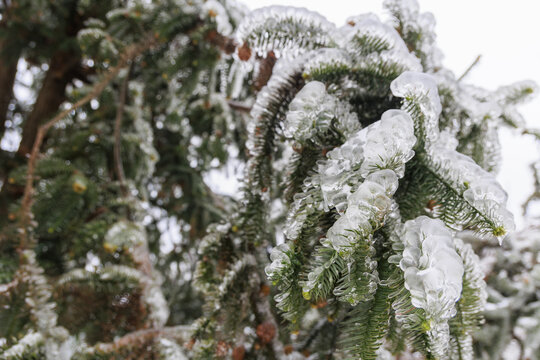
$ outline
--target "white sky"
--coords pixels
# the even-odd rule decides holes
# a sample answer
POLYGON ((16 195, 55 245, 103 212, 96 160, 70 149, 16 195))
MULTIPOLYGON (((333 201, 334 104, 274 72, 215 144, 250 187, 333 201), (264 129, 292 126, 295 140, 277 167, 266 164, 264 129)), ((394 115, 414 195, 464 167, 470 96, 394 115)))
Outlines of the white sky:
MULTIPOLYGON (((437 41, 445 56, 444 64, 460 76, 478 55, 482 55, 481 61, 467 78, 468 82, 490 89, 520 80, 531 79, 540 84, 540 35, 538 17, 540 13, 540 0, 514 0, 510 1, 496 0, 419 0, 421 11, 431 11, 437 20, 437 41)), ((521 216, 521 205, 533 190, 533 177, 527 166, 540 157, 538 148, 533 139, 515 136, 509 131, 503 131, 501 138, 503 145, 503 163, 499 177, 500 181, 509 194, 509 208, 516 216, 519 229, 523 223, 521 216)), ((347 17, 368 12, 372 12, 387 20, 387 15, 382 8, 382 0, 248 0, 244 2, 252 9, 270 5, 285 5, 303 7, 319 12, 337 25, 342 25, 347 17)), ((523 106, 522 112, 531 127, 540 128, 540 95, 534 101, 523 106)))

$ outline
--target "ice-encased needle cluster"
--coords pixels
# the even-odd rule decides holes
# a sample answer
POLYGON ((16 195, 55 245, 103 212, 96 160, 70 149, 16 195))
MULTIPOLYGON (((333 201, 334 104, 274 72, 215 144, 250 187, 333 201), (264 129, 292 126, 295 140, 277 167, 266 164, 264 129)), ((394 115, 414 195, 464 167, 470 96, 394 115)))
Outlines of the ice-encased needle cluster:
POLYGON ((318 163, 319 181, 324 201, 325 210, 334 207, 341 213, 346 209, 346 200, 360 179, 365 178, 372 172, 384 169, 389 169, 395 172, 398 177, 402 177, 404 173, 404 164, 411 159, 414 154, 412 148, 416 142, 413 123, 409 115, 402 110, 388 110, 382 115, 381 120, 354 134, 342 145, 327 153, 327 159, 318 163))
POLYGON ((420 14, 418 2, 415 0, 384 0, 384 7, 390 11, 392 15, 398 19, 399 25, 403 38, 414 38, 414 52, 417 57, 421 59, 425 71, 431 71, 437 68, 441 68, 442 58, 443 56, 441 50, 436 46, 435 42, 436 36, 434 31, 435 25, 435 19, 432 13, 426 12, 420 14), (417 34, 421 34, 421 36, 413 36, 417 34))
POLYGON ((459 299, 461 295, 464 270, 462 259, 456 251, 452 234, 442 221, 421 216, 415 219, 407 221, 404 225, 403 232, 401 237, 404 244, 404 248, 399 266, 404 272, 405 288, 410 292, 412 305, 417 308, 424 310, 427 322, 428 334, 433 347, 432 351, 437 354, 445 354, 449 341, 449 331, 448 320, 457 314, 455 304, 459 299))
POLYGON ((284 135, 297 141, 302 143, 308 140, 317 141, 317 134, 322 135, 329 130, 332 126, 347 138, 360 129, 360 124, 356 113, 352 112, 351 106, 348 103, 342 102, 337 98, 326 91, 326 86, 321 82, 317 81, 313 81, 306 84, 297 94, 290 104, 284 126, 284 135))
POLYGON ((265 269, 266 274, 270 280, 275 280, 281 277, 286 276, 291 273, 291 260, 289 255, 293 253, 293 246, 291 242, 287 242, 277 246, 273 248, 270 254, 270 258, 271 262, 265 269))
POLYGON ((202 12, 203 17, 207 17, 212 18, 215 20, 217 27, 217 31, 221 34, 226 36, 230 35, 233 31, 233 27, 229 21, 229 16, 226 9, 216 0, 207 0, 202 6, 202 12))
POLYGON ((323 68, 331 66, 335 68, 351 68, 353 64, 352 56, 343 49, 339 48, 321 48, 313 51, 311 55, 307 60, 305 64, 305 68, 304 73, 307 77, 312 76, 323 68))
MULTIPOLYGON (((297 237, 305 221, 310 213, 334 208, 341 214, 347 211, 355 222, 362 213, 368 219, 361 222, 367 225, 363 233, 368 234, 372 229, 372 225, 380 224, 387 210, 384 205, 397 189, 397 178, 403 176, 405 163, 414 155, 412 148, 416 142, 412 120, 408 114, 400 110, 389 110, 382 115, 381 120, 354 134, 340 146, 327 153, 327 159, 318 162, 316 175, 309 178, 303 192, 296 195, 294 203, 289 214, 285 234, 290 241, 297 237), (350 202, 356 202, 348 211, 350 202), (364 179, 364 184, 358 185, 364 179)), ((331 230, 329 239, 335 239, 336 246, 330 246, 348 253, 339 244, 351 243, 349 237, 354 235, 349 231, 359 228, 351 225, 347 218, 339 219, 331 230)))
POLYGON ((302 73, 304 57, 301 56, 293 60, 285 58, 278 60, 275 65, 271 77, 266 86, 263 87, 259 93, 250 113, 250 115, 253 120, 248 123, 247 128, 249 137, 246 143, 246 147, 252 157, 260 156, 263 150, 264 146, 263 140, 264 134, 260 134, 263 126, 268 127, 268 123, 273 117, 278 116, 288 99, 283 96, 290 96, 291 90, 295 88, 297 80, 295 76, 302 73))
MULTIPOLYGON (((412 148, 416 141, 411 118, 402 110, 389 110, 382 115, 381 120, 358 132, 365 139, 360 142, 354 142, 354 146, 350 146, 350 139, 345 143, 328 154, 329 159, 319 165, 319 171, 321 190, 327 208, 335 207, 341 215, 328 231, 322 245, 334 249, 342 258, 349 258, 360 241, 370 242, 372 233, 384 224, 385 216, 394 208, 391 199, 398 187, 398 178, 403 176, 404 165, 413 155, 412 148), (355 181, 360 184, 354 189, 350 184, 355 181)), ((309 273, 307 282, 303 286, 304 292, 309 293, 316 285, 316 277, 309 273)), ((370 272, 376 270, 371 266, 366 266, 370 272)), ((371 259, 365 259, 367 265, 372 264, 371 259)), ((315 268, 312 273, 316 274, 320 269, 315 268)), ((358 139, 355 133, 354 140, 358 139)))
MULTIPOLYGON (((326 154, 328 158, 318 163, 317 172, 303 189, 309 191, 301 196, 296 196, 288 221, 288 225, 285 234, 290 241, 296 239, 308 215, 314 211, 322 211, 322 204, 327 211, 331 208, 337 209, 340 216, 328 231, 325 238, 321 241, 324 246, 332 249, 342 258, 349 259, 360 242, 365 242, 368 249, 364 251, 366 258, 361 259, 362 277, 370 290, 366 294, 363 289, 357 289, 356 293, 347 291, 340 296, 340 290, 336 288, 340 299, 355 303, 368 297, 375 290, 378 279, 376 268, 377 263, 370 258, 371 239, 373 232, 382 226, 386 216, 395 206, 391 199, 398 186, 398 178, 403 176, 405 163, 414 155, 412 148, 416 141, 412 119, 402 110, 389 110, 382 115, 381 120, 354 134, 343 144, 326 154)), ((271 258, 272 262, 267 268, 267 275, 273 280, 289 274, 292 250, 289 245, 282 245, 273 250, 271 258)), ((302 283, 303 293, 309 297, 310 292, 319 285, 320 275, 324 266, 311 269, 307 276, 307 281, 302 283)))
POLYGON ((396 190, 398 182, 396 174, 390 169, 376 171, 369 175, 347 199, 347 207, 343 215, 339 217, 328 231, 323 244, 334 249, 343 257, 349 256, 354 250, 355 245, 362 239, 368 239, 373 232, 383 224, 385 215, 390 212, 392 203, 391 198, 396 190))
POLYGON ((439 129, 438 125, 440 116, 442 109, 441 103, 438 92, 437 84, 432 75, 418 72, 406 71, 393 81, 390 86, 393 96, 404 98, 408 101, 412 101, 419 106, 420 110, 423 115, 422 123, 416 125, 423 129, 424 140, 428 143, 436 141, 438 137, 439 129))
POLYGON ((161 275, 152 269, 146 269, 145 263, 149 260, 146 258, 148 251, 147 246, 147 236, 143 227, 138 224, 132 222, 120 220, 112 225, 107 232, 104 238, 104 247, 107 251, 112 252, 119 250, 129 251, 136 265, 140 268, 141 274, 137 277, 143 289, 143 299, 149 310, 149 318, 155 326, 163 326, 169 317, 169 311, 166 300, 161 289, 161 275))
POLYGON ((412 105, 416 105, 420 108, 421 116, 416 116, 418 122, 416 126, 418 132, 423 132, 425 142, 426 164, 469 204, 478 215, 480 222, 485 225, 479 226, 479 230, 483 232, 488 230, 502 242, 502 236, 515 229, 513 216, 506 208, 507 195, 492 174, 484 170, 469 157, 457 151, 447 144, 443 136, 439 133, 438 122, 442 107, 438 93, 436 81, 431 75, 412 72, 404 72, 390 84, 392 93, 396 96, 405 98, 405 109, 412 105))
POLYGON ((495 178, 494 175, 483 169, 469 157, 455 150, 447 148, 439 144, 433 144, 428 148, 429 160, 434 166, 444 170, 443 174, 448 182, 463 195, 464 199, 475 209, 483 214, 484 220, 489 223, 490 232, 501 241, 504 235, 515 230, 515 227, 513 215, 506 209, 507 195, 495 178))
POLYGON ((302 8, 275 5, 254 10, 244 19, 237 29, 236 34, 236 39, 239 44, 245 44, 255 53, 264 58, 269 51, 273 51, 277 57, 286 56, 294 56, 313 49, 330 46, 332 42, 331 34, 336 27, 323 16, 315 12, 302 8))
POLYGON ((347 18, 347 24, 337 29, 333 34, 334 40, 339 47, 345 50, 351 57, 356 66, 361 68, 373 64, 390 63, 399 64, 404 70, 421 71, 422 69, 419 59, 409 52, 405 43, 396 30, 391 26, 382 22, 375 14, 369 13, 347 18))

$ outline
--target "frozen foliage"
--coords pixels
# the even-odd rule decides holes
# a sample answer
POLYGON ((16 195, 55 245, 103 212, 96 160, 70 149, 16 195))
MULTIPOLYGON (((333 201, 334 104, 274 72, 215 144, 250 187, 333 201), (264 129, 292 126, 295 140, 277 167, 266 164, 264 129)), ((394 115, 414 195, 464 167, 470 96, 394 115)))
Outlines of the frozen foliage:
POLYGON ((43 270, 36 261, 36 257, 34 252, 30 250, 25 250, 21 255, 24 260, 24 262, 19 269, 16 280, 27 285, 25 303, 30 308, 31 320, 33 324, 32 329, 18 342, 0 355, 2 359, 18 359, 23 357, 30 352, 43 351, 43 355, 45 359, 50 360, 58 358, 61 343, 67 339, 68 335, 67 330, 57 325, 58 315, 55 310, 56 305, 52 300, 52 288, 47 281, 43 270), (43 349, 39 346, 43 344, 43 349))
POLYGON ((183 353, 182 347, 175 342, 165 338, 160 338, 158 345, 160 354, 163 360, 186 360, 189 358, 183 353))
POLYGON ((482 321, 481 314, 485 308, 487 297, 486 284, 484 280, 485 275, 482 270, 479 257, 475 253, 471 245, 459 238, 455 238, 454 242, 457 252, 462 259, 464 268, 462 296, 458 302, 461 313, 457 316, 450 320, 451 331, 460 326, 463 327, 458 336, 451 343, 452 358, 459 358, 460 354, 465 359, 473 359, 473 335, 479 331, 482 321), (471 301, 466 300, 471 297, 471 301))
POLYGON ((0 355, 3 360, 19 359, 24 357, 26 353, 30 351, 34 351, 39 348, 39 346, 43 344, 44 339, 41 333, 37 332, 30 331, 23 337, 17 342, 17 344, 8 349, 0 355))
MULTIPOLYGON (((0 192, 0 227, 9 227, 0 239, 0 291, 0 322, 11 322, 7 331, 0 325, 1 350, 6 357, 83 360, 101 357, 231 359, 342 358, 371 360, 395 357, 437 359, 507 358, 513 348, 521 347, 522 357, 534 358, 540 348, 538 240, 529 234, 518 242, 496 243, 514 228, 511 214, 505 209, 507 195, 494 178, 500 159, 499 128, 503 125, 531 134, 516 108, 538 88, 533 82, 520 82, 491 91, 468 84, 443 67, 435 41, 433 15, 421 13, 415 0, 385 0, 391 21, 369 14, 352 16, 339 28, 307 9, 273 6, 249 12, 233 0, 130 1, 119 8, 115 2, 103 2, 103 15, 96 14, 64 43, 34 41, 14 58, 31 54, 37 81, 28 88, 47 90, 48 71, 59 74, 50 53, 79 48, 74 65, 97 72, 80 83, 67 78, 66 100, 74 101, 101 89, 90 105, 77 108, 48 132, 32 177, 18 164, 0 192), (207 171, 225 171, 237 165, 245 170, 240 194, 231 197, 216 193, 207 171), (16 186, 24 187, 28 180, 34 186, 26 216, 20 224, 16 186), (119 58, 124 50, 148 45, 132 58, 119 58), (95 83, 96 79, 112 80, 109 84, 95 83), (5 195, 15 200, 5 207, 5 195), (125 64, 115 78, 114 70, 125 64)), ((30 10, 32 20, 48 19, 46 28, 35 33, 47 38, 58 23, 69 30, 73 16, 52 19, 49 2, 41 0, 24 4, 13 12, 30 10)), ((13 97, 5 115, 26 119, 26 106, 13 97)), ((79 1, 74 14, 87 18, 92 1, 79 1)), ((15 30, 23 25, 5 11, 15 30)), ((23 36, 7 30, 7 40, 23 36)))
POLYGON ((313 54, 306 61, 304 73, 307 74, 312 74, 318 71, 322 68, 331 66, 337 68, 348 68, 352 67, 352 58, 345 50, 338 48, 324 48, 314 51, 313 54))
MULTIPOLYGON (((332 247, 343 256, 350 254, 356 244, 360 239, 369 237, 373 230, 381 226, 384 220, 384 216, 390 211, 391 203, 389 196, 393 195, 392 193, 388 194, 383 186, 373 181, 365 180, 349 197, 347 201, 348 205, 344 215, 340 217, 328 231, 325 243, 332 247)), ((393 180, 397 185, 397 177, 394 176, 393 180)), ((393 185, 391 187, 397 187, 393 185)))
POLYGON ((269 117, 280 111, 284 100, 280 97, 289 90, 295 87, 296 81, 295 76, 302 71, 303 67, 302 63, 305 58, 301 57, 294 60, 285 59, 280 59, 276 64, 273 70, 273 75, 266 86, 260 91, 250 113, 253 120, 248 124, 249 137, 246 143, 246 146, 252 157, 256 157, 262 154, 264 144, 260 139, 262 134, 258 134, 262 129, 257 127, 259 122, 263 122, 269 117))
MULTIPOLYGON (((150 271, 148 263, 149 259, 146 258, 147 251, 147 241, 146 234, 143 227, 132 222, 124 221, 119 221, 112 226, 105 235, 104 248, 109 252, 113 253, 118 250, 132 253, 133 258, 142 274, 138 276, 134 275, 143 285, 143 298, 150 311, 149 317, 152 323, 158 326, 163 326, 167 320, 169 313, 168 306, 161 290, 161 281, 159 273, 150 271)), ((128 267, 125 271, 131 271, 128 267)))
MULTIPOLYGON (((461 196, 477 213, 477 221, 486 225, 479 225, 479 231, 490 232, 502 241, 502 237, 509 232, 513 231, 515 227, 512 214, 505 208, 507 199, 504 191, 496 181, 493 175, 482 168, 469 157, 455 150, 448 132, 441 136, 438 129, 439 118, 442 108, 434 76, 421 73, 405 72, 392 82, 391 88, 394 95, 405 98, 403 107, 410 112, 416 120, 416 133, 425 141, 426 161, 431 170, 444 179, 445 183, 461 196)), ((483 147, 485 152, 489 151, 491 147, 498 147, 492 142, 483 147)), ((492 150, 491 155, 496 157, 496 150, 492 150)), ((486 105, 489 110, 494 107, 486 105)), ((491 132, 487 131, 488 139, 491 132)), ((465 221, 471 222, 466 217, 465 221)))
POLYGON ((419 107, 424 117, 421 124, 416 125, 422 128, 422 136, 428 144, 437 140, 439 130, 438 126, 439 118, 442 108, 435 79, 431 76, 427 74, 407 71, 402 74, 391 83, 391 89, 394 96, 410 99, 414 99, 415 102, 419 107))
POLYGON ((225 8, 216 0, 207 0, 202 7, 203 15, 214 19, 217 25, 217 30, 220 34, 225 35, 229 35, 233 32, 233 28, 229 21, 229 17, 225 8))
POLYGON ((347 18, 347 24, 338 29, 334 35, 335 41, 339 46, 347 51, 355 64, 362 69, 370 66, 370 65, 383 63, 399 65, 404 70, 421 71, 421 65, 418 59, 414 55, 410 54, 405 43, 394 28, 381 22, 377 16, 373 14, 366 14, 353 17, 347 18))
POLYGON ((399 264, 400 268, 404 271, 405 286, 411 295, 411 301, 414 306, 425 311, 429 337, 433 344, 433 351, 441 356, 445 353, 449 340, 449 333, 448 320, 456 315, 455 304, 461 296, 462 286, 462 279, 464 271, 462 259, 456 251, 451 233, 441 221, 423 216, 413 220, 407 221, 404 226, 403 240, 404 244, 403 256, 399 264))
POLYGON ((360 176, 365 177, 375 170, 380 169, 392 169, 399 177, 403 177, 405 169, 405 164, 415 155, 412 149, 416 142, 413 123, 409 115, 402 111, 398 110, 389 110, 383 114, 380 121, 367 128, 366 143, 364 146, 364 160, 360 169, 360 176))
POLYGON ((280 6, 270 6, 255 10, 247 16, 237 29, 236 38, 239 43, 249 47, 253 51, 260 56, 265 56, 269 51, 273 51, 276 56, 287 55, 295 55, 316 48, 329 46, 332 40, 330 35, 334 28, 333 24, 329 22, 321 15, 303 8, 299 8, 280 6))
POLYGON ((118 250, 127 250, 145 243, 146 239, 141 227, 131 222, 125 221, 119 221, 111 226, 106 233, 103 246, 107 251, 112 253, 118 250))
POLYGON ((335 207, 340 212, 344 211, 344 202, 353 189, 352 186, 362 178, 366 178, 371 173, 378 170, 389 169, 395 172, 397 176, 402 177, 404 172, 405 163, 410 160, 414 153, 412 149, 416 141, 412 120, 407 113, 399 110, 389 110, 382 115, 381 120, 358 132, 352 136, 342 145, 327 154, 328 159, 318 164, 319 180, 326 208, 335 207))
POLYGON ((539 87, 534 81, 530 80, 525 80, 508 85, 499 87, 495 92, 495 100, 500 103, 505 104, 516 104, 528 101, 538 92, 539 87))
POLYGON ((506 208, 507 194, 496 181, 493 175, 484 170, 469 157, 454 150, 448 149, 438 144, 434 144, 428 149, 430 158, 433 165, 443 170, 446 180, 463 195, 464 199, 475 209, 486 215, 485 221, 487 221, 492 234, 497 236, 501 242, 504 235, 514 230, 515 226, 513 216, 506 208))
POLYGON ((269 279, 274 279, 280 276, 287 275, 283 273, 290 271, 291 263, 290 255, 293 251, 291 243, 287 242, 273 248, 270 257, 271 263, 264 269, 269 279))
POLYGON ((384 0, 384 7, 389 10, 396 20, 396 24, 408 46, 421 61, 425 71, 434 71, 441 67, 442 58, 442 54, 440 50, 435 44, 436 36, 434 32, 435 24, 435 20, 433 14, 429 13, 420 13, 417 0, 384 0))
POLYGON ((322 134, 329 129, 333 114, 332 97, 326 92, 326 88, 324 84, 318 81, 314 81, 307 84, 298 92, 296 96, 290 104, 286 120, 284 134, 299 141, 305 141, 315 136, 319 130, 322 134))
POLYGON ((317 179, 312 177, 305 180, 302 193, 295 194, 293 203, 287 217, 286 227, 284 233, 287 239, 296 239, 305 224, 305 222, 309 216, 317 212, 323 211, 323 203, 318 184, 317 179))
POLYGON ((298 93, 290 104, 285 123, 285 128, 284 133, 287 137, 292 138, 300 142, 304 142, 308 140, 317 141, 317 134, 322 135, 332 127, 338 130, 343 136, 348 137, 360 128, 359 122, 355 113, 352 113, 350 105, 339 101, 336 97, 327 93, 325 85, 317 81, 308 82, 298 93))

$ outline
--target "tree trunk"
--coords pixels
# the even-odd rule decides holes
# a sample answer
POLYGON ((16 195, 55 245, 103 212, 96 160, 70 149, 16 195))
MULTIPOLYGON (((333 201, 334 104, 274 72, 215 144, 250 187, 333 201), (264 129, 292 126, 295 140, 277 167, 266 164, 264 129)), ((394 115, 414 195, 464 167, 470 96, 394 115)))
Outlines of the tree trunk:
POLYGON ((58 51, 52 57, 49 64, 49 68, 32 111, 24 123, 23 128, 22 139, 18 151, 19 154, 23 156, 29 154, 32 148, 39 126, 52 117, 57 111, 59 107, 65 99, 65 89, 67 84, 77 75, 80 61, 80 56, 74 51, 58 51))
POLYGON ((17 69, 19 54, 9 54, 6 50, 6 41, 0 38, 0 140, 3 136, 5 131, 5 124, 8 107, 13 94, 13 87, 17 69))

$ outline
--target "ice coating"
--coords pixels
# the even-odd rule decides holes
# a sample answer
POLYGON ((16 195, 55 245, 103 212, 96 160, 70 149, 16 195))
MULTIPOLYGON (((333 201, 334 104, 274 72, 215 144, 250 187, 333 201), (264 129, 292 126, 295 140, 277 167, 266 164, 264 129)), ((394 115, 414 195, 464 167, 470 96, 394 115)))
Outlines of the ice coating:
POLYGON ((351 109, 349 104, 341 102, 334 96, 327 93, 325 85, 317 81, 308 82, 298 93, 290 104, 286 119, 284 126, 284 134, 288 137, 303 142, 310 139, 316 142, 316 135, 326 132, 332 124, 346 137, 360 129, 360 124, 356 115, 351 109))
POLYGON ((432 71, 441 67, 442 57, 442 53, 435 43, 436 37, 434 30, 435 26, 435 20, 434 15, 428 12, 420 14, 418 2, 415 0, 385 0, 383 4, 399 22, 398 26, 401 28, 402 35, 407 39, 411 35, 414 40, 409 40, 414 49, 414 53, 421 59, 423 67, 427 71, 432 71))
POLYGON ((405 168, 405 163, 411 159, 414 155, 412 148, 416 142, 416 138, 414 134, 414 126, 412 120, 408 114, 399 110, 388 110, 382 116, 380 121, 370 126, 367 130, 366 144, 364 146, 364 160, 360 169, 361 176, 365 177, 375 170, 380 169, 390 169, 396 172, 399 177, 403 176, 405 168))
POLYGON ((336 27, 324 17, 318 13, 302 8, 276 5, 257 9, 250 13, 238 27, 236 33, 236 39, 238 43, 245 44, 258 55, 265 56, 269 51, 273 51, 277 57, 284 55, 295 56, 306 51, 321 47, 326 47, 331 44, 330 34, 336 27))
POLYGON ((429 160, 436 168, 447 169, 444 173, 446 180, 456 189, 461 192, 466 201, 473 207, 483 214, 489 214, 490 227, 492 234, 498 237, 501 242, 504 235, 515 230, 515 226, 513 216, 506 208, 507 197, 506 193, 491 173, 484 170, 469 157, 454 150, 446 147, 440 144, 433 144, 428 148, 429 160))
MULTIPOLYGON (((302 191, 294 195, 294 202, 288 214, 287 219, 286 226, 284 233, 287 239, 296 239, 300 233, 308 216, 315 212, 323 212, 322 201, 319 190, 316 188, 316 184, 303 185, 302 191)), ((314 179, 310 177, 309 181, 314 182, 314 179)))
POLYGON ((354 184, 362 178, 369 176, 372 172, 384 169, 389 169, 395 172, 398 177, 403 177, 405 163, 411 159, 414 154, 412 148, 416 141, 412 120, 408 114, 400 110, 389 110, 382 115, 381 120, 358 132, 349 138, 345 143, 331 151, 327 155, 327 160, 318 163, 319 180, 326 210, 334 206, 340 213, 345 210, 347 198, 353 189, 354 184))
POLYGON ((333 110, 335 99, 326 92, 326 86, 322 83, 317 81, 313 81, 306 84, 297 94, 289 106, 289 110, 284 127, 284 133, 287 137, 302 141, 312 138, 318 132, 324 132, 328 129, 333 118, 333 110))
POLYGON ((337 44, 351 52, 362 51, 362 48, 355 48, 354 42, 361 37, 370 37, 384 40, 384 42, 388 45, 387 49, 395 48, 397 50, 408 51, 405 44, 397 32, 392 26, 382 23, 378 17, 378 16, 372 13, 368 13, 347 18, 347 24, 336 30, 334 37, 337 44))
POLYGON ((106 251, 113 253, 117 250, 128 250, 135 246, 143 244, 146 242, 144 231, 140 225, 126 221, 118 221, 109 228, 104 238, 104 247, 106 251))
POLYGON ((283 98, 279 96, 283 90, 295 87, 296 84, 295 75, 302 71, 303 67, 302 63, 304 58, 300 57, 294 60, 285 58, 278 60, 273 70, 272 76, 265 87, 260 91, 250 113, 252 120, 247 126, 249 137, 246 142, 246 146, 251 156, 258 156, 263 149, 257 140, 257 125, 261 122, 265 122, 267 116, 272 115, 268 110, 278 108, 283 102, 283 98))
POLYGON ((463 261, 456 251, 451 233, 446 227, 442 221, 421 216, 415 219, 407 221, 404 225, 402 237, 404 244, 404 249, 399 266, 404 272, 405 288, 410 291, 412 305, 425 311, 425 315, 428 322, 428 335, 437 353, 442 353, 448 345, 449 335, 448 320, 456 314, 455 304, 459 299, 461 295, 464 270, 463 261))
POLYGON ((318 162, 318 167, 319 181, 326 211, 333 206, 340 212, 344 211, 345 202, 352 189, 350 184, 358 181, 359 175, 355 172, 362 163, 364 152, 364 139, 366 131, 362 130, 350 138, 343 144, 339 147, 327 153, 327 160, 318 162))
POLYGON ((390 86, 393 96, 400 97, 407 99, 411 99, 419 106, 421 111, 425 118, 423 124, 425 131, 425 137, 428 142, 436 140, 438 136, 438 123, 442 108, 435 79, 430 75, 422 73, 406 71, 393 81, 390 86))
MULTIPOLYGON (((136 264, 141 264, 145 262, 144 254, 148 252, 147 245, 147 236, 145 230, 141 225, 131 222, 121 220, 112 225, 106 233, 103 246, 106 251, 113 253, 118 250, 127 251, 131 253, 133 260, 136 264)), ((149 319, 157 326, 162 326, 167 320, 169 316, 169 311, 167 303, 161 289, 162 280, 160 274, 154 271, 134 277, 143 285, 143 298, 149 309, 149 319)), ((101 274, 102 278, 108 274, 106 272, 101 274)), ((125 273, 128 268, 120 270, 125 273)), ((115 272, 109 272, 113 277, 115 272)), ((120 271, 119 267, 114 269, 120 271)))
POLYGON ((382 170, 374 173, 370 180, 366 180, 347 198, 347 207, 344 213, 332 226, 328 231, 326 240, 324 241, 325 245, 333 248, 342 256, 348 256, 354 249, 355 244, 362 239, 368 239, 372 232, 383 224, 385 215, 390 212, 392 204, 390 198, 397 187, 397 176, 388 174, 388 170, 382 170))
POLYGON ((495 96, 498 101, 504 104, 516 104, 525 102, 531 99, 534 95, 538 93, 539 89, 538 84, 531 80, 525 80, 514 83, 510 85, 504 86, 499 87, 495 92, 495 96))
POLYGON ((365 38, 370 38, 379 39, 383 41, 385 45, 380 49, 398 51, 403 53, 408 52, 406 45, 395 29, 391 26, 381 22, 377 15, 370 13, 350 17, 347 20, 347 25, 340 28, 334 33, 336 43, 341 47, 352 53, 362 52, 367 51, 360 41, 365 38))
POLYGON ((348 18, 347 25, 341 27, 335 31, 333 35, 336 43, 348 53, 353 60, 356 66, 360 68, 368 68, 380 64, 398 64, 404 70, 421 71, 422 67, 419 60, 414 55, 409 52, 405 43, 398 33, 392 26, 382 23, 376 15, 369 13, 348 18))
MULTIPOLYGON (((225 296, 231 289, 231 287, 242 271, 248 267, 253 266, 256 262, 252 254, 246 254, 241 258, 234 263, 225 273, 222 281, 218 287, 218 291, 219 297, 225 296)), ((218 301, 215 306, 220 306, 218 301)))
POLYGON ((322 69, 329 66, 338 67, 350 68, 352 65, 352 61, 350 56, 345 50, 337 48, 322 48, 324 49, 319 49, 313 52, 313 55, 307 59, 304 72, 307 75, 311 75, 322 69))
MULTIPOLYGON (((463 284, 463 295, 459 301, 461 303, 465 302, 472 296, 466 296, 467 293, 473 293, 475 298, 475 306, 464 306, 459 309, 463 318, 474 318, 485 309, 487 298, 486 283, 484 280, 485 275, 482 269, 479 258, 475 253, 471 245, 458 238, 454 238, 455 249, 462 259, 464 267, 463 284)), ((472 355, 464 358, 472 360, 473 348, 473 333, 469 328, 457 337, 460 344, 460 348, 465 349, 463 353, 472 355)))
POLYGON ((269 279, 274 280, 284 275, 283 272, 291 267, 291 262, 289 254, 293 253, 293 248, 291 243, 287 242, 279 245, 273 248, 270 254, 270 259, 272 262, 265 268, 265 272, 269 279))
POLYGON ((397 190, 398 186, 398 177, 395 172, 389 169, 385 169, 371 173, 366 177, 366 181, 370 181, 378 184, 382 186, 388 196, 392 196, 397 190))
POLYGON ((484 280, 485 275, 480 262, 480 259, 473 249, 470 243, 465 243, 461 238, 455 238, 454 242, 456 250, 462 259, 463 261, 465 271, 464 274, 464 279, 466 280, 470 287, 476 289, 482 310, 487 301, 486 283, 484 280))
POLYGON ((15 359, 24 358, 28 351, 33 350, 37 350, 37 348, 43 344, 45 339, 41 333, 30 330, 26 335, 25 335, 14 345, 2 352, 2 359, 15 359))
POLYGON ((227 12, 223 6, 216 0, 207 0, 202 6, 202 15, 206 17, 212 18, 215 20, 217 27, 217 31, 222 35, 227 36, 233 33, 233 28, 229 21, 228 17, 227 12))

